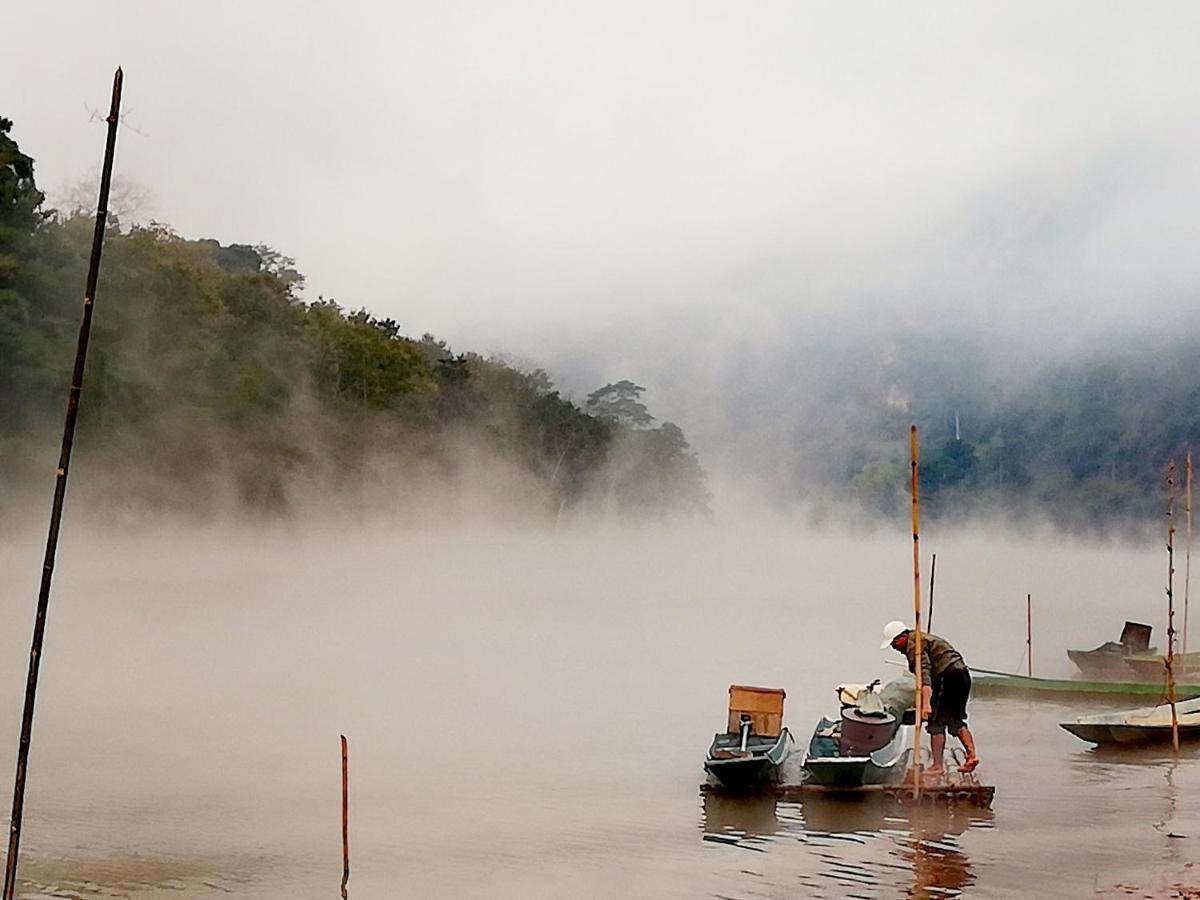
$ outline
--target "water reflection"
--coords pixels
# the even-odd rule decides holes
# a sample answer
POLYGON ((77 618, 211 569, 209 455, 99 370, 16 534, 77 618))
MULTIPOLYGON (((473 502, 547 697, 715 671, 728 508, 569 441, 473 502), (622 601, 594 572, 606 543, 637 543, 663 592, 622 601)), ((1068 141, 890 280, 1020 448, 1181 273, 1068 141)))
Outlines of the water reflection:
POLYGON ((797 804, 769 798, 736 798, 705 796, 703 806, 703 840, 769 853, 784 852, 800 843, 806 851, 803 856, 787 860, 791 878, 797 878, 809 896, 895 896, 898 891, 915 898, 957 897, 976 882, 972 864, 959 839, 968 829, 991 826, 994 814, 989 810, 963 806, 907 808, 882 799, 814 797, 797 804))
POLYGON ((729 797, 707 794, 703 798, 703 819, 702 826, 705 840, 729 843, 736 843, 746 840, 774 835, 781 827, 777 812, 778 801, 772 797, 729 797))
POLYGON ((1154 783, 1154 772, 1168 771, 1168 787, 1172 781, 1170 775, 1179 764, 1200 761, 1200 745, 1184 745, 1176 756, 1168 745, 1115 745, 1079 746, 1069 759, 1069 767, 1081 780, 1082 784, 1101 788, 1134 778, 1148 791, 1154 794, 1159 792, 1154 783))
POLYGON ((875 834, 890 841, 889 855, 906 863, 911 871, 911 885, 907 895, 918 898, 956 896, 975 881, 970 860, 957 839, 971 827, 990 826, 994 817, 991 810, 967 806, 933 806, 914 808, 899 807, 887 801, 865 801, 851 799, 811 798, 802 805, 805 828, 811 833, 834 835, 851 833, 857 835, 875 834))

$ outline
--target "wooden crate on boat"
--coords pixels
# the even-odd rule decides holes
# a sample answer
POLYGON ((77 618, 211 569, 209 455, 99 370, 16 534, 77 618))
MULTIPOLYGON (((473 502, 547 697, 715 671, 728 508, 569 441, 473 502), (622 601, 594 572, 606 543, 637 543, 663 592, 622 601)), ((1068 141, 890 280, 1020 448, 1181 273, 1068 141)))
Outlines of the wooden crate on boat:
POLYGON ((783 689, 764 688, 738 685, 731 685, 729 689, 729 714, 727 731, 738 732, 741 726, 741 715, 747 715, 751 718, 754 733, 762 736, 775 737, 781 735, 785 693, 783 689))

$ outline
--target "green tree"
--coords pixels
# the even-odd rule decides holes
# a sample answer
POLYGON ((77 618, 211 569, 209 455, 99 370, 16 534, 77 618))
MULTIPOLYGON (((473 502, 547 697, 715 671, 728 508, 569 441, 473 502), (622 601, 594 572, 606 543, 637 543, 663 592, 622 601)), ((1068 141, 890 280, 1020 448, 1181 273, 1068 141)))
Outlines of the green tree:
POLYGON ((585 406, 586 412, 599 418, 611 421, 628 428, 648 428, 655 421, 639 398, 647 389, 628 380, 622 380, 604 386, 588 395, 585 406))

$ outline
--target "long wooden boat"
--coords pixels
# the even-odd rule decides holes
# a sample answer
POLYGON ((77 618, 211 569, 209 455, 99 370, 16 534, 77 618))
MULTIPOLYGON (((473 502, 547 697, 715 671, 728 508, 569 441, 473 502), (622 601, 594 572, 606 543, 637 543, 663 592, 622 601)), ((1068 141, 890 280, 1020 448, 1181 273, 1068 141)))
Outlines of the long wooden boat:
MULTIPOLYGON (((1124 665, 1138 679, 1163 683, 1165 662, 1163 655, 1147 654, 1131 654, 1123 658, 1124 665)), ((1200 653, 1191 652, 1184 654, 1175 654, 1173 661, 1174 671, 1176 678, 1194 678, 1200 676, 1200 653)))
MULTIPOLYGON (((1171 742, 1172 736, 1171 710, 1166 704, 1154 707, 1080 717, 1074 721, 1060 723, 1060 727, 1083 740, 1097 744, 1150 744, 1171 742)), ((1200 698, 1176 704, 1180 740, 1200 740, 1200 698)))
POLYGON ((1152 630, 1151 626, 1126 620, 1119 642, 1109 641, 1091 650, 1068 649, 1067 654, 1085 678, 1100 680, 1127 680, 1130 674, 1124 662, 1130 654, 1154 654, 1155 650, 1149 646, 1152 630))
MULTIPOLYGON (((1131 698, 1158 699, 1164 694, 1162 681, 1110 681, 1075 679, 1054 679, 1028 676, 983 669, 971 668, 972 693, 979 696, 1021 695, 1035 699, 1080 698, 1084 697, 1111 698, 1127 697, 1131 698)), ((1176 684, 1176 693, 1179 699, 1200 698, 1200 684, 1176 684)))

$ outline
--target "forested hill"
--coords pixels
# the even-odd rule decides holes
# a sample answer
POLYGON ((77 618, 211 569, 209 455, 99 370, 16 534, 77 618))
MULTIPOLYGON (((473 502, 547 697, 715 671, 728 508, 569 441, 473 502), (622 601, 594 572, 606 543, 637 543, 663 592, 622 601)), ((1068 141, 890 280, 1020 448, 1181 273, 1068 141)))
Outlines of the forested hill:
MULTIPOLYGON (((883 315, 870 324, 842 323, 789 338, 760 360, 751 355, 716 401, 680 402, 686 391, 668 384, 665 399, 699 425, 696 440, 716 470, 735 457, 740 471, 771 486, 771 501, 785 508, 804 503, 824 518, 860 514, 901 525, 909 515, 909 425, 920 427, 923 513, 932 520, 1003 519, 1049 523, 1073 531, 1106 531, 1134 527, 1139 535, 1165 527, 1167 465, 1175 460, 1179 527, 1183 528, 1183 464, 1188 447, 1200 451, 1200 321, 1185 315, 1146 317, 1120 330, 1098 329, 1064 345, 1041 324, 1003 334, 959 322, 902 322, 883 315)), ((1063 331, 1078 320, 1064 314, 1063 331)))
POLYGON ((959 343, 909 339, 892 343, 890 362, 873 373, 882 379, 876 399, 859 411, 863 423, 847 441, 837 476, 862 503, 902 519, 908 504, 903 475, 908 469, 907 424, 915 421, 922 429, 922 483, 930 516, 950 520, 982 515, 1040 519, 1074 531, 1102 529, 1127 523, 1161 528, 1167 505, 1166 467, 1174 460, 1181 529, 1185 454, 1190 446, 1200 450, 1200 368, 1195 347, 1200 334, 1189 332, 1153 340, 1126 333, 1067 358, 1043 358, 1022 372, 997 357, 1005 352, 1004 345, 989 347, 984 339, 959 343))
MULTIPOLYGON (((236 508, 281 515, 307 504, 425 514, 474 505, 556 518, 582 508, 633 515, 706 514, 704 473, 679 427, 656 421, 641 401, 642 387, 628 380, 604 385, 580 406, 559 394, 544 371, 453 349, 431 336, 405 337, 401 324, 322 299, 305 303, 293 261, 265 248, 185 240, 162 226, 125 228, 113 221, 107 235, 80 420, 73 491, 88 494, 96 506, 136 520, 163 509, 212 514, 236 508)), ((84 215, 60 215, 46 209, 32 162, 11 136, 12 123, 0 117, 0 494, 45 494, 51 485, 94 220, 84 215)))
MULTIPOLYGON (((307 507, 388 510, 424 515, 477 507, 551 517, 598 510, 626 515, 707 514, 705 474, 679 427, 653 418, 636 383, 617 380, 573 401, 559 392, 543 369, 454 349, 430 336, 405 336, 401 323, 305 296, 293 261, 268 248, 184 239, 163 226, 126 228, 114 221, 108 233, 82 410, 72 493, 91 494, 92 506, 138 519, 162 509, 211 514, 236 509, 277 516, 307 507)), ((706 458, 748 482, 766 485, 770 501, 789 510, 800 504, 834 516, 849 511, 900 524, 907 517, 907 426, 921 426, 924 511, 934 520, 996 515, 1047 520, 1074 530, 1162 522, 1165 465, 1200 444, 1200 322, 1197 317, 1079 339, 1065 350, 1059 338, 1081 330, 1074 313, 1063 314, 1059 332, 1015 334, 878 317, 850 324, 797 318, 795 335, 722 332, 689 309, 665 347, 660 328, 618 335, 623 357, 644 359, 657 394, 693 424, 706 458)), ((47 209, 30 160, 11 138, 12 124, 0 118, 0 497, 46 498, 51 488, 93 220, 47 209)))

